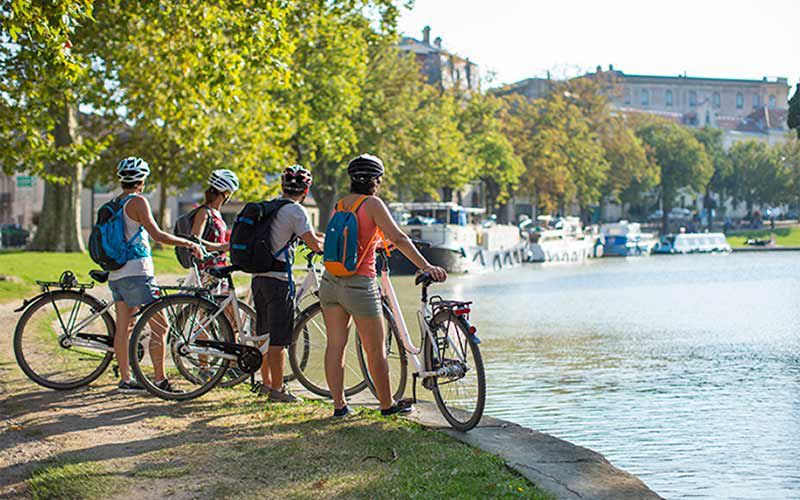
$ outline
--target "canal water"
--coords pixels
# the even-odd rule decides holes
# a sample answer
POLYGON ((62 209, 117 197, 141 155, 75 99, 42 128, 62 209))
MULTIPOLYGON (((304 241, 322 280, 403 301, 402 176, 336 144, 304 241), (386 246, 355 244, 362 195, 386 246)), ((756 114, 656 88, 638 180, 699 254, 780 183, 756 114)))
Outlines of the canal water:
MULTIPOLYGON (((472 318, 478 327, 487 371, 488 393, 487 414, 513 421, 598 451, 616 465, 640 477, 647 485, 666 498, 800 498, 800 255, 792 252, 720 255, 659 256, 622 259, 601 259, 582 265, 530 265, 490 274, 458 276, 436 289, 437 293, 475 301, 472 318)), ((397 287, 409 319, 417 296, 408 278, 398 278, 404 284, 397 287)))

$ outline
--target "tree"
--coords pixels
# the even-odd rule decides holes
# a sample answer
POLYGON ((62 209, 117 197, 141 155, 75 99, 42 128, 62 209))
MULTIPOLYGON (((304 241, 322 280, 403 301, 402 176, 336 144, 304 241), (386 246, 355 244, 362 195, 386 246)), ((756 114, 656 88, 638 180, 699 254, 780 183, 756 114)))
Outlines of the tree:
MULTIPOLYGON (((469 99, 464 109, 459 115, 459 128, 464 135, 467 148, 465 152, 470 168, 474 173, 470 176, 481 180, 486 188, 487 196, 487 212, 492 213, 509 199, 525 167, 510 141, 502 132, 501 116, 504 111, 501 100, 491 95, 473 94, 469 99)), ((507 210, 499 214, 500 222, 507 222, 507 210)))
MULTIPOLYGON (((224 1, 202 2, 105 2, 96 6, 96 22, 81 33, 102 65, 93 65, 94 78, 105 82, 110 91, 97 94, 91 105, 116 126, 116 140, 106 157, 143 156, 151 165, 153 182, 159 186, 158 221, 164 225, 167 198, 170 193, 203 180, 215 168, 232 168, 242 177, 245 196, 263 192, 263 176, 270 159, 286 157, 275 145, 288 128, 288 120, 276 107, 269 92, 286 85, 292 44, 283 33, 288 9, 278 8, 283 4, 277 0, 253 5, 232 4, 224 1)), ((113 178, 113 161, 99 165, 98 177, 113 178)))
POLYGON ((640 200, 641 196, 655 187, 659 179, 658 169, 647 157, 644 146, 634 132, 628 125, 624 116, 612 111, 609 95, 617 92, 616 75, 612 73, 597 73, 593 76, 573 79, 556 86, 556 90, 572 97, 572 101, 578 106, 590 128, 597 136, 604 151, 604 157, 608 167, 603 184, 600 188, 602 198, 621 203, 634 203, 640 200))
POLYGON ((772 147, 762 142, 754 140, 749 140, 736 143, 730 149, 732 192, 735 199, 745 202, 749 214, 756 205, 779 203, 786 201, 790 198, 791 189, 791 176, 779 147, 772 147))
POLYGON ((787 119, 787 124, 790 129, 795 129, 798 139, 800 139, 800 83, 798 83, 795 91, 791 99, 789 99, 789 109, 787 119))
POLYGON ((711 161, 713 169, 713 174, 705 185, 704 205, 707 215, 707 227, 710 232, 713 226, 713 210, 715 208, 711 195, 713 191, 719 195, 720 204, 724 205, 725 199, 725 192, 730 182, 731 168, 730 158, 724 148, 722 139, 723 135, 722 129, 714 129, 706 127, 693 130, 695 138, 703 145, 705 150, 711 161))
POLYGON ((713 166, 703 146, 687 128, 662 119, 643 116, 638 123, 636 132, 648 149, 648 154, 660 169, 660 181, 658 187, 662 208, 662 232, 668 232, 668 218, 679 190, 683 188, 689 188, 699 192, 707 184, 713 173, 713 166))
POLYGON ((31 249, 74 252, 83 250, 83 241, 80 231, 80 190, 83 166, 95 159, 103 147, 103 143, 81 137, 78 108, 85 85, 89 59, 73 48, 71 38, 80 26, 92 22, 92 2, 88 0, 62 0, 47 2, 36 2, 28 0, 4 1, 0 7, 2 22, 0 37, 0 135, 4 146, 0 151, 0 163, 6 172, 25 171, 42 177, 45 181, 44 199, 38 227, 31 249))

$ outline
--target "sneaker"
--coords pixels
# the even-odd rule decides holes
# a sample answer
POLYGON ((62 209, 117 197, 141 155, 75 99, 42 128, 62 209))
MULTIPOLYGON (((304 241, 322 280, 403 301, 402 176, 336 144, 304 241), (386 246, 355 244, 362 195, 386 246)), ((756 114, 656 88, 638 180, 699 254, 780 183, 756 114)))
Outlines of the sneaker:
POLYGON ((265 385, 261 385, 261 386, 258 391, 258 396, 267 396, 267 398, 272 391, 272 387, 265 385))
POLYGON ((304 401, 301 398, 292 394, 288 389, 285 383, 280 390, 270 389, 268 397, 270 402, 289 403, 300 403, 304 401))
POLYGON ((400 414, 406 414, 412 412, 414 409, 413 405, 410 401, 402 400, 397 402, 387 409, 381 409, 380 411, 382 416, 390 416, 400 414))
POLYGON ((146 390, 145 388, 133 379, 129 381, 120 381, 118 385, 117 391, 121 393, 132 393, 145 392, 146 390))
POLYGON ((355 412, 347 405, 346 405, 341 408, 337 409, 334 409, 333 417, 337 418, 341 418, 349 416, 354 414, 355 412))
POLYGON ((186 392, 172 386, 168 379, 163 379, 165 380, 153 383, 157 388, 165 392, 176 393, 181 393, 186 392))

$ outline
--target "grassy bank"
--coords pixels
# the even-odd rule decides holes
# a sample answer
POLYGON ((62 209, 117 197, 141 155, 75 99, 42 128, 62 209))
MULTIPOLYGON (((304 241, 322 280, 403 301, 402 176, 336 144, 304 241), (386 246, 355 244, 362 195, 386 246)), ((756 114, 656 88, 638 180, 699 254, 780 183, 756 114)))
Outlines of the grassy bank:
MULTIPOLYGON (((0 283, 0 302, 19 299, 37 290, 35 280, 45 280, 56 281, 64 270, 72 270, 82 282, 88 280, 88 270, 99 268, 90 258, 88 253, 56 253, 21 251, 1 251, 0 256, 0 276, 5 277, 0 283)), ((176 260, 173 249, 154 250, 153 257, 157 274, 182 274, 186 272, 176 260)))
POLYGON ((768 230, 770 229, 741 231, 732 232, 727 235, 727 241, 733 248, 744 247, 746 239, 769 239, 772 232, 776 237, 776 244, 780 246, 800 246, 800 227, 794 226, 792 227, 777 228, 773 231, 768 230))
POLYGON ((32 498, 99 498, 137 496, 144 498, 178 495, 182 497, 277 498, 551 498, 505 466, 499 458, 461 443, 444 434, 398 418, 385 420, 372 410, 361 409, 356 416, 341 420, 330 419, 331 406, 320 402, 291 405, 266 404, 243 390, 216 391, 213 404, 208 400, 179 407, 169 405, 169 415, 149 416, 147 426, 177 431, 160 439, 161 444, 148 450, 137 450, 134 457, 121 455, 101 461, 91 454, 71 454, 71 460, 56 459, 37 468, 26 483, 32 498), (190 416, 195 422, 181 430, 190 416))

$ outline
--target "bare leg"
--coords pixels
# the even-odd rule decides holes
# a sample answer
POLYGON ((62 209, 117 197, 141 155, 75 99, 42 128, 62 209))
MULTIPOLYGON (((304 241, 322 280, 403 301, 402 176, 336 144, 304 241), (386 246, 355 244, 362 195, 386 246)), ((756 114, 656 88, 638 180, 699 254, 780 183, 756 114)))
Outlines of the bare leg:
POLYGON ((386 352, 384 324, 382 317, 354 317, 358 333, 367 356, 368 367, 380 404, 380 409, 389 409, 394 403, 391 392, 389 376, 389 369, 386 352))
POLYGON ((114 349, 116 358, 118 363, 121 380, 126 381, 130 380, 128 352, 128 347, 132 326, 132 317, 136 309, 128 307, 124 301, 115 302, 116 320, 116 327, 114 341, 114 349))
POLYGON ((323 308, 323 314, 325 322, 327 335, 327 342, 325 356, 325 368, 326 378, 336 409, 343 408, 346 404, 344 393, 344 379, 345 353, 348 337, 348 324, 351 316, 339 305, 323 308))
POLYGON ((269 352, 273 348, 269 347, 267 352, 263 353, 261 368, 261 372, 262 380, 263 387, 269 388, 273 388, 270 367, 269 352))
POLYGON ((285 346, 273 346, 271 345, 268 350, 267 356, 271 378, 275 383, 272 387, 276 390, 280 390, 283 384, 285 357, 285 346))
POLYGON ((160 311, 153 316, 149 322, 151 333, 149 344, 149 351, 153 365, 155 374, 155 378, 154 382, 159 382, 165 380, 165 354, 166 346, 164 341, 168 326, 166 318, 163 311, 160 311))

